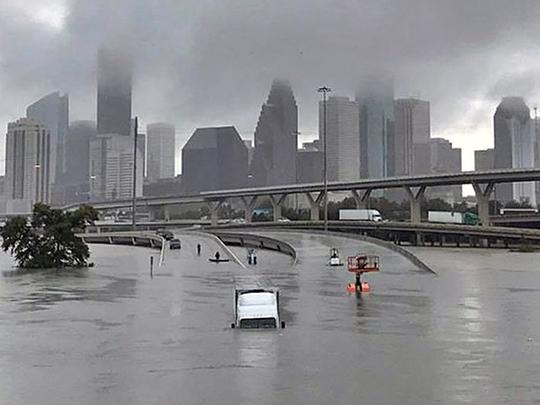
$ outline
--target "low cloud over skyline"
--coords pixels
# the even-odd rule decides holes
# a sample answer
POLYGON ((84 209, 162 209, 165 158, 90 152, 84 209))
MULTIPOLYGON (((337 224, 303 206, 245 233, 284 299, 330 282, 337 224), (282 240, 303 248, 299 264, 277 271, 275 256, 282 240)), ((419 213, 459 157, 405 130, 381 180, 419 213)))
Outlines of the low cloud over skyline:
POLYGON ((243 137, 252 138, 261 105, 265 101, 273 77, 286 77, 291 82, 299 108, 299 128, 305 138, 317 137, 317 87, 324 84, 332 87, 336 95, 353 96, 356 83, 366 73, 383 70, 394 75, 396 97, 415 96, 431 101, 432 136, 443 136, 464 149, 464 169, 473 169, 472 150, 493 146, 492 116, 501 96, 524 96, 530 107, 540 103, 539 70, 540 11, 535 1, 523 0, 510 3, 505 0, 406 0, 397 2, 388 0, 337 1, 309 0, 284 1, 266 0, 194 0, 190 1, 164 0, 51 0, 45 3, 39 0, 4 0, 0 6, 0 125, 2 129, 1 150, 8 122, 24 116, 26 106, 48 93, 57 90, 70 93, 70 119, 96 119, 96 56, 99 45, 114 39, 132 47, 136 61, 133 95, 133 114, 140 116, 143 124, 158 121, 168 121, 176 124, 178 147, 184 143, 197 126, 235 125, 243 137))

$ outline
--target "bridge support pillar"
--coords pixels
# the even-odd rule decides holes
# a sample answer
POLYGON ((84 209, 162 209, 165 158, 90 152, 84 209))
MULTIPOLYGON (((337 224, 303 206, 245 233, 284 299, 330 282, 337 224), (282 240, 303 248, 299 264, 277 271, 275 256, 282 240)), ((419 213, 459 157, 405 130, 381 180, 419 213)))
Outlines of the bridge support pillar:
POLYGON ((164 220, 166 221, 170 221, 170 211, 169 206, 165 205, 163 208, 164 216, 164 220))
POLYGON ((481 226, 487 227, 491 225, 490 221, 489 208, 489 202, 491 194, 494 188, 494 183, 488 183, 484 186, 478 183, 473 183, 472 185, 474 189, 477 201, 478 209, 478 213, 481 226))
POLYGON ((367 208, 367 203, 369 198, 372 191, 371 189, 363 190, 364 191, 360 193, 358 192, 360 191, 352 189, 351 192, 352 196, 355 201, 356 205, 356 208, 359 209, 367 208))
POLYGON ((257 201, 257 196, 252 196, 254 197, 241 197, 242 202, 244 206, 245 212, 245 218, 246 222, 250 223, 252 222, 253 210, 255 208, 257 201))
POLYGON ((413 187, 403 186, 409 198, 410 204, 410 223, 421 223, 421 201, 424 195, 427 186, 421 186, 416 189, 416 191, 413 187))
POLYGON ((155 221, 157 216, 157 212, 159 209, 160 208, 156 208, 158 209, 151 207, 148 208, 149 216, 150 221, 155 221))
POLYGON ((282 217, 282 205, 284 201, 287 196, 286 194, 281 194, 283 195, 270 195, 270 200, 272 204, 273 214, 273 221, 275 222, 280 218, 282 217))
POLYGON ((220 200, 218 201, 212 201, 208 202, 208 206, 210 213, 211 222, 211 226, 217 226, 218 224, 219 219, 219 215, 218 211, 222 204, 223 204, 224 200, 220 200))
POLYGON ((310 205, 310 220, 313 221, 318 221, 319 219, 320 204, 324 196, 324 192, 320 192, 318 196, 315 199, 311 193, 305 193, 307 199, 310 205))

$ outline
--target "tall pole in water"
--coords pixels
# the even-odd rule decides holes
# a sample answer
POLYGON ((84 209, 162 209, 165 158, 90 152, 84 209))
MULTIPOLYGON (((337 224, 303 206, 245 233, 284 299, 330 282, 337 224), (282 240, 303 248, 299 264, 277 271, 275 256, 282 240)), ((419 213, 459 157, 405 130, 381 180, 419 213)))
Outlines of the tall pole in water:
POLYGON ((319 88, 318 87, 318 92, 323 93, 323 175, 324 189, 323 193, 324 203, 324 232, 328 231, 328 200, 327 169, 327 143, 326 124, 327 120, 326 111, 327 93, 331 91, 330 87, 324 86, 319 88))
POLYGON ((134 122, 134 133, 133 156, 133 171, 132 194, 132 226, 134 232, 136 229, 136 196, 137 174, 137 155, 138 121, 138 117, 135 117, 134 122))

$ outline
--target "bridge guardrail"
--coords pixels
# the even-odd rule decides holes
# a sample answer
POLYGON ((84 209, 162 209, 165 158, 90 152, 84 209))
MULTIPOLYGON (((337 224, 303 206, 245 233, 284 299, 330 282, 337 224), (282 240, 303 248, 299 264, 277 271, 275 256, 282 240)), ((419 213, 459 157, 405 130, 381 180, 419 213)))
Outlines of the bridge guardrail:
POLYGON ((212 234, 219 238, 225 245, 242 246, 250 247, 275 251, 291 256, 296 263, 297 258, 297 253, 293 246, 288 243, 271 237, 259 235, 253 233, 241 232, 225 232, 212 230, 206 232, 212 234))
POLYGON ((167 243, 164 238, 154 233, 135 231, 131 231, 129 232, 115 232, 93 233, 85 233, 77 234, 76 236, 82 239, 86 243, 113 244, 139 246, 153 248, 159 248, 160 250, 159 266, 163 265, 165 250, 167 243))

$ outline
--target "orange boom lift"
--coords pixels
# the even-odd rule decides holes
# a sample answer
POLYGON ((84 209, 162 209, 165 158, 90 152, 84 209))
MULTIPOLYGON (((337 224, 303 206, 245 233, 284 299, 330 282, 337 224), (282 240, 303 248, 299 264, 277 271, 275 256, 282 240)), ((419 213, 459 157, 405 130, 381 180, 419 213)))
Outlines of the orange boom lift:
POLYGON ((355 273, 355 282, 347 284, 347 291, 353 293, 351 292, 365 293, 370 292, 370 285, 366 282, 362 282, 361 278, 363 273, 372 272, 379 272, 379 257, 374 255, 357 255, 355 256, 349 256, 347 260, 348 264, 348 271, 354 273, 355 273))

